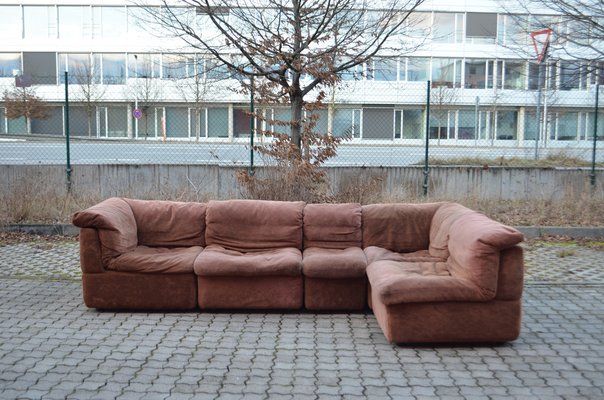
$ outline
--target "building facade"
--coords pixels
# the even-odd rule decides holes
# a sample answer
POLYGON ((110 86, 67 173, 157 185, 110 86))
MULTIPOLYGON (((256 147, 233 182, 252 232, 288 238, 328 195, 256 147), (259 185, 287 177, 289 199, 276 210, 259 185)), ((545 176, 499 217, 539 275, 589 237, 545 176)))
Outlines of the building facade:
MULTIPOLYGON (((536 146, 547 148, 589 148, 593 139, 595 86, 604 83, 604 60, 580 61, 565 58, 563 53, 550 55, 540 78, 536 55, 513 50, 531 46, 529 32, 547 27, 560 17, 545 9, 529 15, 512 14, 495 1, 466 2, 433 0, 424 2, 406 26, 406 35, 417 40, 417 49, 407 54, 383 53, 364 65, 342 75, 342 82, 329 95, 330 105, 319 112, 318 129, 349 138, 347 143, 421 146, 425 140, 427 90, 430 85, 430 141, 436 146, 453 146, 531 149, 536 146), (537 132, 538 86, 542 89, 539 112, 544 116, 541 134, 537 132)), ((172 140, 243 142, 250 135, 249 99, 237 91, 238 82, 210 56, 191 50, 180 41, 155 35, 141 16, 144 12, 131 1, 10 1, 0 1, 0 88, 2 92, 14 89, 15 85, 26 86, 50 106, 48 118, 43 120, 8 119, 4 107, 0 104, 0 134, 65 135, 65 80, 67 75, 70 101, 70 135, 100 138, 154 138, 172 140)), ((263 107, 266 120, 289 120, 289 108, 263 107)), ((281 126, 266 126, 267 122, 258 122, 266 130, 285 131, 281 126)), ((603 122, 596 134, 604 137, 603 122)))

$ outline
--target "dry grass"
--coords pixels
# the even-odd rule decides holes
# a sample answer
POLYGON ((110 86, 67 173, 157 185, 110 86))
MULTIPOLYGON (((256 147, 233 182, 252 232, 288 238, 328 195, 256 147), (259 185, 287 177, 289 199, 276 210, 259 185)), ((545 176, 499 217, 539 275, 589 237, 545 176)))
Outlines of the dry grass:
MULTIPOLYGON (((443 159, 439 158, 429 158, 429 164, 436 166, 456 165, 471 166, 481 166, 485 167, 494 166, 517 167, 547 168, 562 167, 591 167, 592 163, 579 158, 571 157, 562 153, 551 154, 544 158, 539 160, 510 157, 507 158, 503 156, 492 159, 474 157, 452 158, 443 159)), ((604 163, 596 163, 596 167, 603 167, 604 163)))
MULTIPOLYGON (((415 203, 439 201, 456 201, 468 207, 482 212, 494 219, 509 225, 550 226, 604 226, 604 195, 600 192, 594 196, 589 192, 569 194, 560 200, 486 200, 475 197, 457 198, 427 198, 415 195, 408 195, 414 191, 402 188, 399 194, 388 193, 384 190, 386 177, 379 175, 365 175, 351 176, 336 185, 341 188, 338 192, 332 192, 324 181, 318 188, 311 185, 299 185, 299 176, 288 174, 281 180, 257 181, 256 193, 247 193, 242 197, 287 200, 303 200, 309 202, 357 202, 363 204, 391 202, 404 202, 415 203)), ((69 223, 74 212, 93 205, 101 201, 100 195, 81 195, 77 193, 67 194, 64 186, 47 182, 40 176, 31 176, 20 179, 20 183, 9 190, 0 192, 0 224, 51 223, 69 223)), ((148 198, 185 201, 204 201, 213 197, 207 194, 182 190, 182 192, 149 194, 148 198)), ((128 197, 128 193, 117 194, 128 197)))

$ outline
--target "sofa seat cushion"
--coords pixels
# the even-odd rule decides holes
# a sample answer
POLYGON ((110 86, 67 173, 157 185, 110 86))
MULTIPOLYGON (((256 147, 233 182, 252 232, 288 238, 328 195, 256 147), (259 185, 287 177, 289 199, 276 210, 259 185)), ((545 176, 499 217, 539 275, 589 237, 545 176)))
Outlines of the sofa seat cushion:
POLYGON ((351 247, 344 249, 328 249, 315 247, 311 247, 304 250, 303 255, 303 272, 305 276, 316 278, 338 279, 363 277, 366 271, 367 261, 364 253, 362 249, 358 247, 351 247))
POLYGON ((384 260, 404 262, 444 262, 447 260, 442 258, 433 256, 430 254, 428 250, 421 250, 405 253, 399 253, 381 247, 371 246, 364 249, 365 254, 367 258, 367 263, 370 264, 377 261, 384 260))
POLYGON ((115 271, 126 272, 176 274, 193 273, 193 264, 198 255, 202 252, 203 248, 199 246, 195 246, 183 248, 173 248, 157 247, 137 246, 134 250, 123 254, 111 260, 108 269, 115 271))
POLYGON ((480 290, 470 281, 453 277, 450 274, 447 263, 440 261, 407 262, 403 261, 382 260, 371 263, 367 268, 367 275, 371 286, 371 290, 376 292, 384 304, 391 305, 404 303, 427 302, 458 301, 482 301, 480 290))
POLYGON ((301 251, 295 248, 283 248, 268 250, 248 252, 242 252, 234 250, 230 250, 218 245, 210 245, 205 248, 203 253, 195 260, 194 269, 196 275, 201 276, 247 276, 251 277, 266 276, 301 276, 302 262, 302 255, 301 251))

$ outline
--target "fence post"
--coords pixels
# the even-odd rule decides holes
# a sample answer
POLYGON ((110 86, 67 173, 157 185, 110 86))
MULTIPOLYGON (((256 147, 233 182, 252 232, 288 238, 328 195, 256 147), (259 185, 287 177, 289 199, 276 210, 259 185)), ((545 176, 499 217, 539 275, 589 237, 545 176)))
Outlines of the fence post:
POLYGON ((595 189, 596 181, 595 164, 596 166, 596 157, 597 135, 598 114, 599 102, 599 84, 596 85, 595 106, 594 124, 593 137, 592 160, 592 165, 590 177, 591 185, 593 191, 595 189))
POLYGON ((428 79, 427 84, 426 111, 426 117, 425 140, 425 160, 423 174, 424 174, 423 189, 423 195, 426 196, 428 195, 429 178, 429 139, 430 117, 430 95, 431 83, 428 79))
POLYGON ((67 190, 69 194, 71 191, 71 175, 72 171, 70 161, 70 138, 69 115, 69 110, 68 87, 68 71, 65 71, 64 75, 65 77, 65 126, 66 154, 66 168, 67 190))
POLYGON ((250 75, 250 135, 250 162, 249 175, 253 176, 254 174, 254 124, 255 120, 254 101, 254 77, 250 75))

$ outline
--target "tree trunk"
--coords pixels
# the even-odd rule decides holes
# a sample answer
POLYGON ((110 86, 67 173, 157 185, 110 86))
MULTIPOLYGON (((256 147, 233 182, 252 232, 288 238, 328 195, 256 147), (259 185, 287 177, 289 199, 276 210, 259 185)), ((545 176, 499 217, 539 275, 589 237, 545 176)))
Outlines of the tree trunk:
POLYGON ((292 142, 297 146, 300 152, 302 151, 302 122, 303 100, 301 93, 299 94, 292 94, 291 99, 291 118, 292 122, 291 127, 291 138, 292 142))

